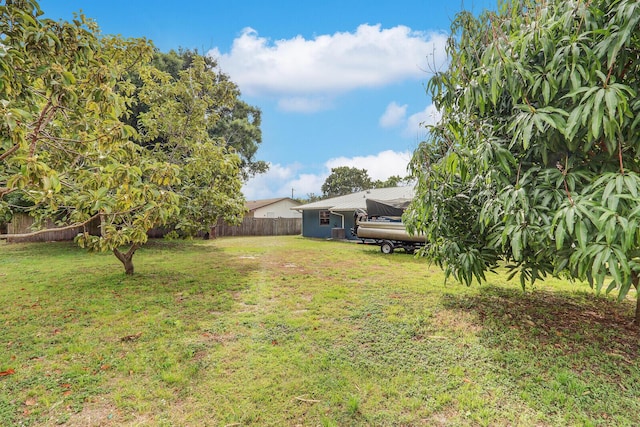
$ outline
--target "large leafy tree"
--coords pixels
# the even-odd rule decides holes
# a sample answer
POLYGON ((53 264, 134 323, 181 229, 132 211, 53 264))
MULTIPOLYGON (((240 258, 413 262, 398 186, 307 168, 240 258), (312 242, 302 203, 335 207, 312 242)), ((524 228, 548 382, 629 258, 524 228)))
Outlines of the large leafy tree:
POLYGON ((385 188, 396 187, 406 185, 410 183, 410 178, 406 177, 402 177, 398 175, 394 175, 389 177, 385 180, 377 180, 372 183, 372 188, 385 188))
POLYGON ((236 85, 226 80, 220 80, 202 57, 195 57, 186 69, 180 71, 177 78, 154 67, 148 67, 140 71, 142 86, 138 97, 146 107, 146 111, 139 114, 138 118, 141 131, 141 140, 153 157, 179 167, 179 184, 171 187, 179 198, 180 213, 170 220, 173 226, 189 235, 208 230, 220 218, 230 223, 238 222, 244 211, 244 198, 241 192, 240 167, 240 158, 222 137, 211 137, 209 130, 220 120, 224 110, 236 104, 238 95, 236 85))
POLYGON ((130 86, 122 77, 128 67, 133 66, 138 59, 150 58, 152 48, 143 40, 99 39, 96 24, 80 16, 71 23, 40 19, 41 12, 36 1, 16 1, 0 6, 0 32, 3 36, 0 60, 0 145, 0 201, 5 204, 7 195, 18 193, 32 205, 31 213, 38 218, 57 218, 60 224, 83 225, 98 217, 102 223, 102 236, 90 236, 86 233, 79 237, 79 244, 97 250, 111 250, 123 263, 128 274, 133 272, 132 258, 138 246, 146 241, 146 230, 175 212, 174 194, 162 188, 176 180, 176 170, 172 166, 142 155, 137 145, 130 140, 136 131, 121 123, 119 117, 127 110, 127 96, 130 86))
MULTIPOLYGON (((562 1, 502 0, 496 13, 488 12, 477 18, 464 11, 455 18, 447 48, 451 66, 431 79, 428 88, 443 117, 430 131, 430 137, 415 151, 410 170, 417 181, 417 196, 405 219, 412 230, 426 232, 428 243, 424 254, 446 269, 446 273, 466 283, 485 279, 485 273, 505 260, 524 285, 550 275, 586 280, 599 291, 616 291, 622 300, 633 286, 638 287, 640 268, 640 131, 640 100, 638 96, 640 69, 640 3, 633 0, 562 1)), ((640 303, 634 321, 640 324, 640 303)))
MULTIPOLYGON (((233 149, 240 158, 240 167, 244 181, 258 173, 265 173, 268 169, 268 165, 265 161, 257 160, 256 155, 262 141, 261 124, 261 112, 259 108, 249 105, 240 98, 240 93, 236 84, 231 81, 227 75, 220 71, 216 61, 210 57, 201 55, 196 51, 181 49, 177 51, 172 50, 167 53, 158 52, 154 54, 153 64, 155 68, 170 75, 169 82, 178 82, 182 77, 183 72, 192 68, 195 62, 204 62, 205 69, 201 72, 214 86, 226 87, 228 91, 234 95, 230 102, 223 102, 209 107, 210 111, 215 114, 216 120, 207 120, 205 129, 210 138, 224 144, 229 149, 233 149)), ((144 126, 140 114, 148 111, 150 107, 142 97, 132 107, 133 112, 127 120, 132 126, 140 128, 144 126)), ((156 147, 161 147, 165 140, 165 135, 159 134, 154 139, 146 142, 152 144, 156 147)), ((138 86, 142 91, 143 80, 134 74, 132 79, 138 86)), ((171 148, 171 143, 167 143, 167 150, 171 148)))
POLYGON ((409 182, 410 178, 406 177, 404 178, 397 175, 391 176, 384 180, 372 180, 366 169, 359 169, 354 167, 343 166, 330 169, 331 173, 325 180, 321 188, 323 193, 321 197, 313 194, 307 194, 309 201, 319 200, 323 198, 335 197, 373 188, 384 188, 400 186, 409 182))
MULTIPOLYGON (((133 256, 138 248, 146 242, 148 229, 180 218, 181 208, 197 199, 220 215, 237 216, 237 191, 240 185, 238 158, 204 138, 200 141, 189 126, 181 126, 188 140, 181 144, 179 161, 162 156, 139 145, 137 130, 122 121, 135 101, 136 86, 129 78, 139 70, 150 76, 155 72, 148 70, 154 48, 144 40, 124 40, 118 37, 101 37, 95 23, 80 15, 72 22, 54 22, 43 18, 36 0, 12 0, 0 6, 0 127, 0 205, 6 205, 7 196, 17 194, 32 205, 30 212, 38 218, 56 218, 61 225, 74 226, 83 225, 98 217, 101 221, 101 236, 93 236, 83 232, 77 239, 79 244, 92 250, 111 250, 123 264, 128 275, 133 273, 133 256)), ((190 121, 197 123, 208 118, 195 91, 191 93, 194 99, 188 117, 180 116, 180 104, 163 105, 160 114, 171 114, 178 126, 190 121)), ((149 77, 147 93, 158 102, 167 103, 170 96, 184 95, 185 88, 169 85, 163 92, 156 88, 158 80, 149 77)), ((187 225, 194 222, 189 209, 184 209, 187 225)), ((193 83, 192 87, 209 84, 201 81, 193 83)), ((150 117, 156 107, 151 104, 150 117)))
POLYGON ((359 169, 354 167, 340 166, 331 169, 331 172, 321 187, 323 198, 334 197, 344 195, 363 190, 370 189, 374 186, 370 178, 366 169, 359 169))

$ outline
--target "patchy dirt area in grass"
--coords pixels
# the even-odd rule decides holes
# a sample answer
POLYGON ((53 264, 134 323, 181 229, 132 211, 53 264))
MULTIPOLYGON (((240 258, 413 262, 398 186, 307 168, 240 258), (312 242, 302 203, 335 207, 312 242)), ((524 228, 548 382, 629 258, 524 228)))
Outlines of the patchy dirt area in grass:
MULTIPOLYGON (((117 408, 113 405, 106 402, 102 399, 96 399, 91 402, 87 402, 79 413, 74 414, 63 424, 68 427, 107 427, 123 425, 124 419, 117 408)), ((61 423, 57 421, 50 425, 58 425, 61 423)))

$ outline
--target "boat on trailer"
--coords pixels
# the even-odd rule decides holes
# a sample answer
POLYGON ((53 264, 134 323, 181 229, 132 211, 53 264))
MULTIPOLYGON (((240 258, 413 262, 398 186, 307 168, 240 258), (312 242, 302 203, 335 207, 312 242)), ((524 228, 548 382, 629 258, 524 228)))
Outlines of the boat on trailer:
POLYGON ((419 234, 410 234, 406 229, 405 225, 401 220, 402 214, 412 200, 408 199, 400 199, 386 200, 366 199, 367 211, 359 210, 354 214, 355 226, 352 233, 362 240, 362 243, 379 245, 383 253, 390 254, 396 249, 402 248, 408 253, 412 253, 416 250, 425 245, 426 241, 424 236, 419 234))

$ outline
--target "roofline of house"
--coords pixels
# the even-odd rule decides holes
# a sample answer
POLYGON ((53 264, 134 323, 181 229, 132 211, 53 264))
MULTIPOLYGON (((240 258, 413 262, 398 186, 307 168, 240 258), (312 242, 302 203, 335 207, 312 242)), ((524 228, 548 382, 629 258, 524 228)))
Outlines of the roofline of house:
MULTIPOLYGON (((280 197, 282 198, 269 199, 267 200, 271 200, 270 202, 262 205, 257 206, 252 210, 259 209, 275 204, 284 200, 289 200, 296 201, 290 197, 280 197)), ((258 202, 261 200, 255 200, 253 201, 246 201, 246 204, 258 202)), ((290 209, 294 209, 292 206, 290 209)))
MULTIPOLYGON (((295 207, 291 207, 290 209, 299 211, 300 212, 304 211, 319 210, 328 210, 334 212, 344 212, 353 211, 358 209, 362 209, 362 206, 355 206, 337 207, 333 204, 331 204, 331 199, 341 198, 345 196, 349 196, 356 195, 363 193, 363 198, 367 198, 367 195, 380 190, 388 190, 386 189, 371 189, 367 190, 363 190, 349 195, 339 196, 323 201, 314 202, 295 207), (319 204, 323 202, 329 202, 326 204, 319 204), (309 205, 315 205, 310 207, 309 205)), ((399 187, 392 187, 398 189, 409 189, 409 186, 403 186, 399 187)), ((344 205, 347 203, 337 203, 340 205, 344 205)), ((378 195, 373 198, 379 199, 378 195)), ((396 196, 397 199, 400 196, 396 196)))
POLYGON ((306 208, 302 206, 298 206, 296 207, 290 207, 291 210, 303 211, 306 210, 331 210, 333 206, 318 206, 310 208, 306 208))

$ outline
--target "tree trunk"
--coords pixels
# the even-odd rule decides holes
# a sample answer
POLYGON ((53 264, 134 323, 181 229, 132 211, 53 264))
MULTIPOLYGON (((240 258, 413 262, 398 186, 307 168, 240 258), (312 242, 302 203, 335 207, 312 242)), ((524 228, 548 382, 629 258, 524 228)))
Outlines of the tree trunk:
POLYGON ((637 296, 636 297, 636 307, 634 320, 632 324, 637 327, 640 327, 640 289, 639 285, 640 277, 634 272, 632 272, 632 283, 635 287, 637 296))
POLYGON ((113 251, 116 257, 122 262, 125 269, 125 275, 133 275, 134 273, 133 256, 135 252, 139 246, 135 244, 130 247, 129 251, 125 253, 120 252, 117 248, 114 248, 113 251))

